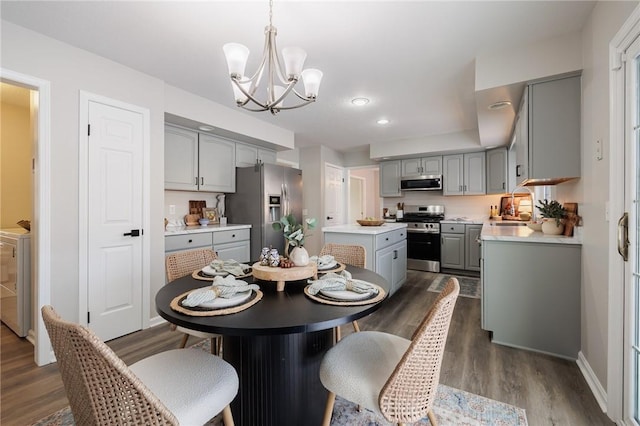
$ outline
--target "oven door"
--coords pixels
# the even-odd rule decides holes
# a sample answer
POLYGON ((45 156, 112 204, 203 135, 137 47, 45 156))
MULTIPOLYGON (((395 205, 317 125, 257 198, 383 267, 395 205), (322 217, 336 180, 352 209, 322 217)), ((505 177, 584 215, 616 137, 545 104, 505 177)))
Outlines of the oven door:
POLYGON ((407 265, 408 269, 436 272, 440 272, 440 256, 441 252, 440 237, 440 233, 426 232, 417 230, 407 229, 407 244, 408 248, 407 257, 407 265))

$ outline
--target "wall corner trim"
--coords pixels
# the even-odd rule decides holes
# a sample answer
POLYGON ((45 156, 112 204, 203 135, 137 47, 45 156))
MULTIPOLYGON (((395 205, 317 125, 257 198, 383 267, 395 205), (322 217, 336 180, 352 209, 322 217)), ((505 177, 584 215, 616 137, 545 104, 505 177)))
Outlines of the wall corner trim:
POLYGON ((581 372, 598 403, 603 413, 607 413, 607 394, 581 350, 578 354, 578 358, 576 362, 581 372))

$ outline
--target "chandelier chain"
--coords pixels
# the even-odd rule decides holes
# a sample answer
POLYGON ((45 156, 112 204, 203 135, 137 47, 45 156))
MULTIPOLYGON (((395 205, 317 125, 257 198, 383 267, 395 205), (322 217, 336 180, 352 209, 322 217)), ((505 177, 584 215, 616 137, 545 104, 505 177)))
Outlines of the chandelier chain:
POLYGON ((272 27, 272 14, 273 0, 270 0, 269 3, 269 26, 272 27))

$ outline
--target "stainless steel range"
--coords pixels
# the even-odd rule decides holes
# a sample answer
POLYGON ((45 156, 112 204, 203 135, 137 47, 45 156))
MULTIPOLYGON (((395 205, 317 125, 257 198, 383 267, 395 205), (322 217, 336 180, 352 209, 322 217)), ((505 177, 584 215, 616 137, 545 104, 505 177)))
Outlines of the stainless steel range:
POLYGON ((440 257, 441 253, 440 236, 440 221, 444 219, 444 205, 429 205, 427 206, 405 206, 404 213, 404 217, 397 221, 407 223, 407 244, 408 248, 407 257, 407 268, 411 269, 434 272, 440 272, 440 257))

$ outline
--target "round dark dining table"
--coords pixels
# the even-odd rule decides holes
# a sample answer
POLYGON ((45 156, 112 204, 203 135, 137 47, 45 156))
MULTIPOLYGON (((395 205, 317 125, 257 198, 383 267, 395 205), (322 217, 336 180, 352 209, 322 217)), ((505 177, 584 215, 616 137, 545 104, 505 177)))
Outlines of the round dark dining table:
MULTIPOLYGON (((333 328, 353 321, 368 315, 378 309, 383 301, 359 306, 339 306, 320 303, 303 294, 307 281, 288 282, 284 291, 276 292, 276 283, 257 280, 252 277, 243 280, 258 283, 263 294, 262 300, 243 311, 228 315, 199 317, 182 314, 171 309, 170 304, 174 298, 192 289, 209 286, 210 282, 195 279, 189 275, 167 284, 156 295, 156 308, 160 316, 171 323, 200 331, 223 334, 223 358, 236 368, 240 380, 239 393, 231 404, 234 420, 238 425, 296 425, 319 425, 322 421, 327 394, 319 379, 319 367, 324 354, 334 343, 333 328)), ((367 269, 346 266, 353 278, 371 282, 383 288, 388 295, 390 286, 383 277, 367 269)))

